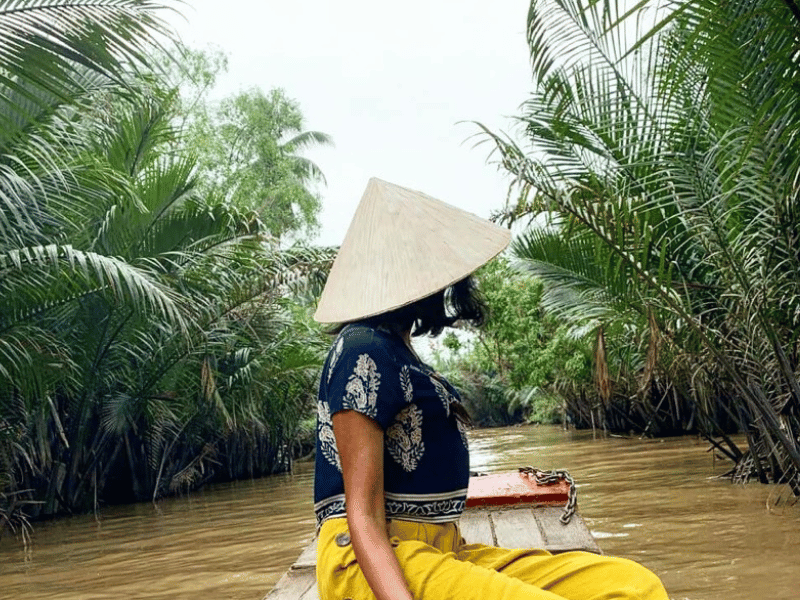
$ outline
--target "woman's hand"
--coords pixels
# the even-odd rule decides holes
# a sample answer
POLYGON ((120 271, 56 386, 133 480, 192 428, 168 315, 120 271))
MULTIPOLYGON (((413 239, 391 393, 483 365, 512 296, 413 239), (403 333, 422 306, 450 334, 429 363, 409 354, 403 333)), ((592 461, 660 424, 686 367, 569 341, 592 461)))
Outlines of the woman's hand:
POLYGON ((341 461, 345 492, 348 527, 356 558, 369 585, 378 600, 412 600, 411 595, 399 564, 389 541, 386 524, 383 478, 383 431, 376 422, 360 413, 352 410, 336 412, 332 417, 334 434, 341 461))

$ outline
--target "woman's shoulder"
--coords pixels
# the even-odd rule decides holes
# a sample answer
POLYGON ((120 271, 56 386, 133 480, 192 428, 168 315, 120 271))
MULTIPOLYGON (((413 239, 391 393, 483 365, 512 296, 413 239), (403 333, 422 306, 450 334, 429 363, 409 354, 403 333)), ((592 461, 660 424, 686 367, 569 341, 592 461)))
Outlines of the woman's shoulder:
POLYGON ((398 348, 402 346, 402 341, 397 334, 383 328, 364 323, 354 323, 346 326, 342 329, 333 345, 334 348, 338 348, 340 352, 396 352, 398 348))
POLYGON ((404 343, 398 335, 367 324, 356 323, 345 326, 340 332, 331 347, 324 369, 328 384, 338 379, 336 373, 346 376, 348 382, 353 372, 364 373, 373 371, 387 376, 391 372, 400 370, 408 360, 404 353, 404 343))

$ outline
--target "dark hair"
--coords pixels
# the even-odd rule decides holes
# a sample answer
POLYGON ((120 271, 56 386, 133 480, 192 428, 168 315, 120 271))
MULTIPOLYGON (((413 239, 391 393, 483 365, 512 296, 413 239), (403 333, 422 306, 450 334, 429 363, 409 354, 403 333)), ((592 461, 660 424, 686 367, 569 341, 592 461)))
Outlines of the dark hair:
MULTIPOLYGON (((374 327, 382 326, 399 333, 411 329, 412 336, 430 335, 437 336, 447 327, 451 326, 461 319, 475 326, 481 326, 485 321, 487 308, 475 285, 474 278, 470 275, 449 287, 400 308, 358 320, 374 327)), ((327 330, 328 334, 336 335, 349 323, 340 323, 327 330)))
POLYGON ((413 336, 429 335, 438 336, 445 327, 451 326, 458 321, 463 320, 477 327, 484 323, 486 314, 486 306, 477 289, 473 277, 469 276, 444 289, 408 305, 361 320, 373 326, 384 326, 400 332, 410 329, 413 336))

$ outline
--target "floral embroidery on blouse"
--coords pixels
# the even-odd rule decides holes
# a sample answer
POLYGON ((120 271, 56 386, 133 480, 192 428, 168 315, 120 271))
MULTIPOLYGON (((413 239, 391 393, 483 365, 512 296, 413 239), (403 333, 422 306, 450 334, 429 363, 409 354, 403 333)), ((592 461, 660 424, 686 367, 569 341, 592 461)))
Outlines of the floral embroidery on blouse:
POLYGON ((408 403, 412 402, 414 395, 413 388, 410 375, 410 370, 408 365, 404 365, 400 372, 400 379, 401 389, 403 390, 404 400, 408 403))
POLYGON ((467 428, 468 430, 467 424, 464 423, 461 418, 457 418, 456 423, 461 439, 465 448, 469 449, 469 444, 467 434, 467 428))
POLYGON ((446 412, 449 417, 450 414, 450 405, 458 401, 450 392, 445 385, 434 376, 430 375, 429 377, 436 391, 444 406, 446 412))
POLYGON ((340 473, 342 470, 338 449, 336 444, 332 426, 332 421, 329 407, 327 402, 321 401, 318 404, 318 436, 320 443, 320 448, 323 454, 330 464, 336 467, 340 473))
POLYGON ((355 410, 373 418, 377 415, 377 405, 378 391, 381 376, 373 359, 367 354, 361 354, 358 358, 354 372, 350 377, 345 389, 344 407, 355 410))
POLYGON ((422 438, 422 412, 415 404, 411 404, 406 408, 399 412, 394 422, 386 431, 387 449, 396 462, 407 472, 415 471, 424 453, 424 444, 422 438))

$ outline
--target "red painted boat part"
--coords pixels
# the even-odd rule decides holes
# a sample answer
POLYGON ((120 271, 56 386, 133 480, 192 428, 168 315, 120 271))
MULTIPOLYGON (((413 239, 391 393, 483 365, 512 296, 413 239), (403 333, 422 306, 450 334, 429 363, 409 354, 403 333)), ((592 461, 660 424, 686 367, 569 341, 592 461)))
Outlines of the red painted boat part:
POLYGON ((569 491, 569 484, 562 480, 554 484, 544 485, 537 484, 532 474, 514 471, 476 476, 470 478, 466 503, 466 507, 497 506, 523 504, 563 504, 567 502, 569 491))

